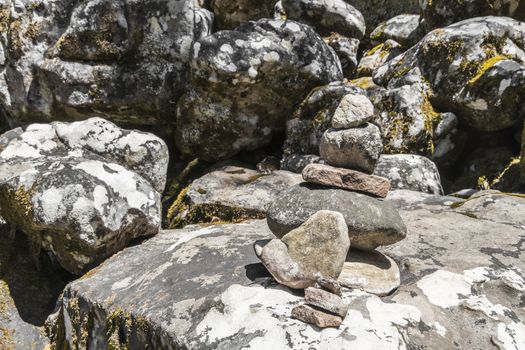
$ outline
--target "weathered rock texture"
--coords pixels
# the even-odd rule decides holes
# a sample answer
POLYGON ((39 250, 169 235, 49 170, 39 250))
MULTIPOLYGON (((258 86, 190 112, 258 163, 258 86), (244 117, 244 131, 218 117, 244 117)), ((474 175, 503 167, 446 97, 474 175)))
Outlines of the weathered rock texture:
POLYGON ((443 194, 443 190, 440 177, 439 171, 436 165, 429 159, 421 156, 404 154, 396 155, 381 155, 375 169, 374 174, 388 179, 394 189, 404 189, 434 194, 443 194))
POLYGON ((156 136, 141 132, 124 130, 102 119, 93 118, 86 121, 73 123, 32 124, 24 130, 19 128, 0 136, 0 184, 1 212, 6 221, 26 233, 37 252, 42 248, 54 254, 61 265, 70 272, 78 274, 121 249, 136 237, 156 234, 161 225, 160 193, 164 190, 168 160, 168 151, 164 142, 156 136))
POLYGON ((240 0, 235 1, 229 0, 212 0, 210 4, 215 17, 215 21, 217 29, 233 29, 246 22, 252 20, 258 20, 262 18, 272 18, 274 13, 275 0, 266 0, 262 1, 258 0, 240 0))
POLYGON ((202 36, 208 35, 211 27, 207 11, 196 6, 194 0, 116 1, 109 0, 69 1, 15 1, 7 0, 0 5, 2 34, 1 39, 3 48, 0 55, 0 103, 7 114, 11 125, 29 122, 47 122, 55 120, 73 120, 84 119, 90 116, 99 116, 130 125, 147 125, 156 126, 172 118, 173 104, 182 93, 187 81, 188 66, 192 44, 202 36))
POLYGON ((403 239, 406 234, 406 228, 396 209, 389 203, 364 195, 339 189, 333 189, 305 183, 291 187, 275 200, 268 210, 267 221, 270 228, 277 237, 281 237, 302 224, 312 215, 320 210, 329 210, 342 213, 347 225, 352 247, 360 249, 373 249, 381 245, 393 244, 403 239))
POLYGON ((258 171, 237 166, 224 166, 210 172, 192 183, 189 187, 183 190, 176 201, 170 209, 168 215, 168 219, 173 227, 178 227, 193 223, 208 223, 213 220, 230 222, 248 219, 260 219, 265 217, 267 209, 274 199, 278 197, 281 192, 303 181, 300 175, 284 171, 275 171, 269 174, 264 174, 258 171))
POLYGON ((288 233, 280 239, 274 239, 268 242, 257 242, 254 247, 256 254, 278 282, 291 288, 300 289, 315 285, 316 281, 320 278, 337 279, 341 271, 350 246, 347 227, 342 213, 321 210, 312 215, 305 223, 288 233))
POLYGON ((348 190, 361 192, 379 197, 386 197, 391 187, 390 182, 388 179, 381 177, 367 174, 352 170, 341 168, 337 168, 326 165, 318 164, 312 164, 305 167, 302 173, 302 177, 306 182, 322 185, 345 189, 348 190))
POLYGON ((303 321, 303 322, 315 325, 320 328, 339 327, 343 321, 341 317, 336 315, 331 314, 323 311, 317 308, 311 307, 307 305, 299 305, 292 309, 291 316, 296 319, 303 321))
MULTIPOLYGON (((431 89, 427 93, 428 109, 432 108, 444 112, 454 112, 462 121, 475 128, 486 131, 500 130, 518 124, 522 119, 524 106, 523 95, 525 87, 525 56, 523 52, 525 39, 525 23, 504 17, 481 17, 460 22, 445 28, 434 30, 416 45, 395 59, 376 70, 374 74, 374 81, 390 89, 399 88, 418 78, 431 89)), ((438 114, 427 113, 427 129, 431 136, 438 114)))
MULTIPOLYGON (((481 214, 477 217, 463 215, 450 206, 450 197, 442 197, 407 191, 399 191, 397 204, 410 232, 406 240, 386 249, 391 257, 400 264, 402 280, 400 288, 393 294, 382 298, 360 291, 343 290, 343 300, 351 305, 346 317, 337 329, 321 330, 291 318, 292 309, 301 304, 303 298, 271 282, 252 251, 252 241, 272 237, 263 221, 203 228, 189 227, 183 230, 164 232, 139 246, 127 249, 111 258, 97 270, 67 287, 55 320, 56 347, 89 341, 103 348, 109 344, 141 348, 232 348, 268 346, 299 349, 320 348, 343 349, 434 348, 447 349, 456 347, 490 349, 523 347, 525 312, 520 304, 525 292, 525 253, 521 246, 523 226, 511 220, 495 221, 481 214)), ((509 197, 509 204, 499 205, 497 199, 491 210, 494 214, 513 203, 515 209, 525 206, 523 198, 509 197)), ((514 219, 522 216, 514 209, 514 219)))
POLYGON ((200 157, 207 160, 216 160, 230 157, 242 150, 254 150, 270 143, 274 131, 284 129, 286 120, 296 106, 313 88, 342 78, 341 65, 334 51, 308 26, 292 21, 263 19, 245 24, 232 31, 220 31, 197 42, 194 46, 191 68, 192 87, 178 103, 176 142, 182 153, 200 157))
POLYGON ((373 44, 378 45, 387 41, 390 40, 397 42, 406 48, 408 48, 417 43, 425 34, 425 30, 423 24, 419 15, 399 15, 382 23, 371 32, 370 36, 373 44))

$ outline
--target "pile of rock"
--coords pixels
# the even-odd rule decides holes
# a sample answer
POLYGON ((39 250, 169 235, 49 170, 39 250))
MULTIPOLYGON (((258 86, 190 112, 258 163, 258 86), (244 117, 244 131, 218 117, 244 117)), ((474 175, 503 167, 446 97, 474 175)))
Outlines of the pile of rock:
POLYGON ((255 243, 255 253, 278 282, 291 288, 304 289, 306 305, 296 306, 292 311, 292 317, 322 327, 337 327, 343 322, 348 307, 341 297, 341 285, 348 288, 356 288, 378 295, 387 295, 399 286, 400 276, 398 266, 393 260, 374 250, 380 246, 393 244, 406 237, 406 228, 396 209, 388 203, 373 197, 386 197, 390 189, 390 180, 370 174, 374 171, 383 147, 378 127, 370 123, 374 113, 373 104, 364 96, 350 93, 342 99, 332 119, 332 128, 325 131, 320 144, 320 156, 328 164, 310 164, 304 168, 302 175, 306 182, 292 187, 273 203, 267 213, 267 224, 278 239, 255 243), (350 252, 350 246, 358 250, 350 252))

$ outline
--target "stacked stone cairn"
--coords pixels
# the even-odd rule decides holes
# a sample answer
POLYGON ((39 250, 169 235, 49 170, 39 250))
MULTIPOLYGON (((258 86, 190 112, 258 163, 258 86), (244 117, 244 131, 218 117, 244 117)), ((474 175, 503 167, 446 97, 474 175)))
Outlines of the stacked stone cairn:
POLYGON ((372 175, 383 148, 379 128, 371 123, 375 109, 367 96, 352 94, 343 97, 332 119, 332 127, 325 132, 320 143, 320 155, 326 164, 310 164, 304 168, 302 175, 305 182, 292 188, 275 201, 269 209, 267 219, 269 227, 278 238, 267 241, 257 241, 254 251, 278 283, 294 289, 304 289, 305 304, 297 306, 292 310, 292 317, 319 327, 338 327, 344 321, 349 305, 344 302, 342 287, 356 289, 382 296, 389 294, 399 286, 400 278, 399 269, 396 262, 374 249, 380 246, 396 243, 406 237, 406 228, 396 209, 380 199, 386 197, 390 189, 390 183, 388 179, 372 175))

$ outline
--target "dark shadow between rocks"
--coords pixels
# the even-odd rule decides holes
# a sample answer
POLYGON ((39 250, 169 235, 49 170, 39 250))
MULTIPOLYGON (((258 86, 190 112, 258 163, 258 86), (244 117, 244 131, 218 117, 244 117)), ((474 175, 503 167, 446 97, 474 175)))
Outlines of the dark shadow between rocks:
POLYGON ((256 282, 261 280, 262 279, 271 278, 272 276, 271 275, 266 268, 262 263, 252 263, 254 264, 249 264, 244 267, 246 271, 246 277, 253 282, 256 282))
POLYGON ((366 251, 354 249, 350 249, 347 255, 346 262, 350 262, 367 264, 372 265, 382 270, 387 270, 391 268, 391 263, 384 254, 377 251, 366 251))
POLYGON ((34 260, 31 256, 27 239, 23 233, 17 232, 14 240, 10 240, 5 228, 0 228, 0 279, 6 283, 16 308, 23 321, 38 327, 43 326, 46 319, 54 310, 56 303, 66 284, 72 280, 73 276, 55 264, 44 251, 38 257, 40 267, 37 271, 34 260))

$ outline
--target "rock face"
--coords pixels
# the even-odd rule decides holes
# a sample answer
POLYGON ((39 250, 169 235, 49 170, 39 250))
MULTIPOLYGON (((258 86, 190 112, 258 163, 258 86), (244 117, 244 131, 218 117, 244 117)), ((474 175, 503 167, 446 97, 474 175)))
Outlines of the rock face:
POLYGON ((501 1, 495 0, 471 0, 461 1, 433 0, 422 0, 420 2, 423 15, 425 19, 425 24, 427 28, 432 29, 445 26, 469 18, 485 16, 502 16, 513 17, 521 20, 525 20, 525 4, 520 0, 501 1))
POLYGON ((272 18, 274 13, 275 0, 266 0, 262 1, 254 0, 244 0, 240 1, 224 0, 212 0, 210 5, 215 18, 216 27, 221 30, 224 29, 233 29, 246 22, 253 20, 258 20, 262 18, 272 18))
POLYGON ((340 0, 323 0, 319 1, 307 0, 281 0, 282 5, 289 19, 296 20, 308 24, 315 28, 318 33, 324 36, 328 36, 333 32, 335 32, 348 37, 360 39, 365 35, 365 20, 360 12, 347 2, 340 0))
POLYGON ((304 168, 302 175, 303 179, 310 183, 340 188, 348 190, 361 192, 379 197, 386 197, 391 187, 389 180, 385 178, 367 174, 352 170, 332 167, 327 165, 317 164, 310 164, 304 168))
POLYGON ((156 234, 161 226, 160 193, 164 190, 168 160, 168 151, 164 142, 157 137, 143 132, 123 130, 102 119, 93 118, 83 122, 70 123, 32 124, 24 130, 18 129, 0 136, 0 196, 2 204, 1 211, 6 221, 26 233, 37 251, 42 248, 52 253, 63 267, 72 273, 79 274, 121 249, 136 237, 156 234))
POLYGON ((270 228, 277 237, 281 237, 302 224, 313 214, 321 210, 329 210, 342 213, 347 224, 352 248, 363 249, 373 249, 381 245, 393 244, 403 239, 406 234, 406 228, 396 210, 391 204, 360 194, 338 189, 331 189, 309 184, 302 184, 294 186, 288 190, 283 192, 281 196, 275 200, 268 210, 267 215, 267 221, 270 228))
POLYGON ((443 194, 443 189, 441 183, 439 171, 436 165, 429 159, 421 156, 413 155, 400 154, 396 155, 381 155, 376 167, 374 174, 388 179, 394 189, 403 189, 433 194, 443 194))
POLYGON ((374 82, 392 89, 406 85, 408 80, 421 79, 430 89, 428 100, 433 108, 445 112, 455 112, 462 121, 479 130, 492 131, 500 130, 519 123, 523 108, 523 90, 525 86, 525 55, 523 54, 525 33, 525 24, 506 17, 481 17, 460 22, 445 28, 436 30, 430 33, 415 46, 375 71, 374 82))
POLYGON ((173 227, 178 227, 193 223, 209 222, 213 220, 225 221, 229 222, 248 219, 264 218, 268 207, 274 199, 278 197, 281 192, 302 181, 300 175, 284 171, 275 171, 269 174, 264 174, 258 171, 237 166, 224 166, 210 172, 193 182, 187 189, 183 190, 175 204, 170 210, 168 217, 173 227))
POLYGON ((317 279, 322 278, 337 279, 340 273, 350 246, 347 227, 344 218, 341 213, 321 210, 317 212, 300 226, 283 236, 282 240, 274 239, 268 242, 257 242, 254 247, 256 254, 278 282, 291 288, 300 289, 315 285, 317 279))
POLYGON ((4 1, 1 6, 2 18, 2 52, 0 59, 0 101, 12 125, 30 122, 47 122, 55 120, 72 120, 85 119, 90 116, 99 116, 129 125, 156 125, 172 118, 170 105, 181 95, 185 86, 192 44, 202 36, 208 35, 211 25, 207 11, 197 7, 193 0, 118 1, 104 0, 74 1, 61 2, 39 0, 35 1, 4 1))
MULTIPOLYGON (((337 329, 320 330, 290 317, 294 308, 302 303, 302 299, 282 286, 272 284, 252 251, 253 240, 272 237, 263 221, 201 228, 194 227, 161 233, 141 245, 129 248, 111 258, 97 270, 67 286, 54 322, 54 343, 60 348, 88 341, 102 348, 110 344, 141 348, 232 348, 268 346, 299 349, 320 348, 343 349, 433 348, 448 349, 454 347, 488 349, 523 347, 524 311, 520 305, 525 289, 525 253, 520 247, 523 229, 521 224, 507 219, 505 223, 493 221, 481 215, 477 218, 460 214, 450 206, 450 197, 442 197, 407 191, 398 191, 399 208, 410 233, 405 241, 386 249, 389 255, 400 264, 402 280, 400 288, 392 294, 382 298, 360 291, 343 290, 343 300, 350 305, 346 318, 337 329)), ((514 204, 515 219, 523 206, 523 199, 507 196, 514 204)), ((491 212, 496 216, 499 205, 497 199, 491 212)))
POLYGON ((254 150, 270 143, 273 131, 284 129, 285 121, 291 114, 295 105, 303 99, 311 89, 342 78, 341 65, 334 51, 308 26, 292 21, 263 19, 256 22, 249 22, 232 31, 220 31, 197 42, 194 47, 191 72, 192 80, 192 87, 179 102, 178 109, 176 140, 178 147, 183 153, 209 160, 215 160, 229 157, 243 150, 254 150))
POLYGON ((366 125, 350 129, 345 129, 341 130, 335 129, 328 129, 324 134, 321 140, 319 151, 321 158, 325 160, 329 164, 334 166, 359 170, 368 173, 372 173, 375 167, 383 148, 379 127, 367 122, 366 125))

